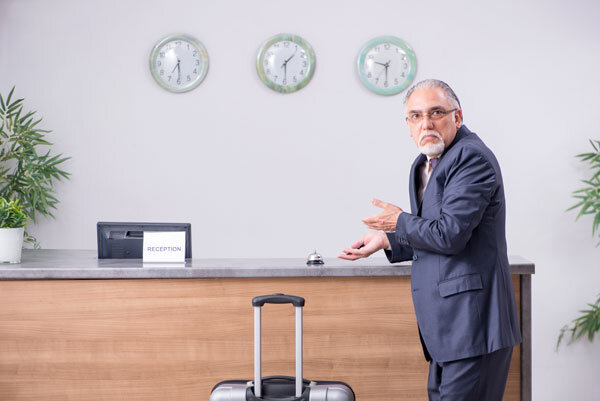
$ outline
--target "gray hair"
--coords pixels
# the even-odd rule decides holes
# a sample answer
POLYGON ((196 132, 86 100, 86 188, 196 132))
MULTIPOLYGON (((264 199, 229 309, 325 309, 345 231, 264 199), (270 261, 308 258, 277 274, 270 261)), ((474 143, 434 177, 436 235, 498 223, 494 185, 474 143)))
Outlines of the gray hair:
POLYGON ((453 108, 461 109, 460 102, 458 98, 455 93, 449 85, 444 82, 440 80, 434 79, 427 79, 419 82, 413 85, 406 93, 404 100, 404 105, 406 105, 409 98, 415 90, 425 88, 440 88, 444 93, 452 105, 453 108))

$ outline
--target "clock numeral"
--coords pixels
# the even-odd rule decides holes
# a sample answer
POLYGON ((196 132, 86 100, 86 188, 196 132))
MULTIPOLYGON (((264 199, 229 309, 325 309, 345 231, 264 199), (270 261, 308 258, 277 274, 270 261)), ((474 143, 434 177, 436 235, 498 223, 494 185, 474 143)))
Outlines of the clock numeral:
POLYGON ((388 81, 384 81, 384 87, 386 87, 387 89, 388 85, 388 81))
POLYGON ((279 76, 275 75, 273 81, 276 82, 276 81, 278 77, 279 76))
POLYGON ((277 48, 281 47, 280 46, 280 43, 275 43, 273 46, 277 48))
POLYGON ((375 52, 379 52, 380 51, 380 47, 379 46, 375 46, 377 47, 373 47, 375 48, 373 49, 375 52))
POLYGON ((402 78, 405 78, 406 76, 405 72, 402 72, 401 75, 402 78))
POLYGON ((397 78, 395 78, 394 81, 394 85, 399 85, 399 82, 397 78))
POLYGON ((181 80, 179 79, 177 79, 177 84, 180 85, 181 85, 181 80))
POLYGON ((170 81, 172 77, 170 74, 168 77, 168 81, 170 81))
POLYGON ((304 75, 305 73, 304 69, 303 71, 302 69, 299 73, 300 75, 304 75))
POLYGON ((282 42, 284 43, 284 47, 287 48, 289 48, 290 42, 282 42))
POLYGON ((390 46, 390 45, 391 44, 388 43, 384 44, 384 46, 385 50, 389 50, 390 46))
POLYGON ((378 84, 379 78, 375 78, 375 83, 378 84))
POLYGON ((372 74, 370 71, 367 75, 368 78, 372 78, 372 74))
POLYGON ((297 83, 297 79, 296 76, 293 76, 293 82, 296 83, 297 83))
POLYGON ((287 85, 287 79, 284 78, 282 82, 282 85, 287 85))
POLYGON ((160 58, 164 58, 165 56, 165 52, 160 52, 159 55, 160 58))
POLYGON ((164 75, 164 69, 162 69, 161 68, 160 73, 161 76, 164 75))
POLYGON ((302 66, 305 67, 307 66, 307 61, 303 61, 302 66))
POLYGON ((198 74, 197 69, 194 69, 193 72, 194 74, 198 74))
POLYGON ((301 58, 306 59, 307 57, 306 53, 303 51, 300 56, 301 58))
POLYGON ((187 75, 187 80, 188 82, 191 81, 190 75, 187 75))
POLYGON ((201 60, 197 59, 196 58, 195 65, 200 65, 200 61, 201 60))
POLYGON ((267 69, 266 72, 266 74, 270 75, 271 74, 271 70, 269 69, 267 69))
POLYGON ((403 63, 403 66, 406 70, 408 68, 408 64, 407 63, 403 63))
POLYGON ((187 46, 187 50, 190 50, 190 46, 188 42, 187 46))
POLYGON ((175 44, 176 46, 180 46, 181 45, 181 41, 176 41, 175 44))
POLYGON ((194 58, 196 56, 198 52, 195 50, 192 55, 194 58))
POLYGON ((368 55, 368 59, 374 59, 374 55, 368 55))

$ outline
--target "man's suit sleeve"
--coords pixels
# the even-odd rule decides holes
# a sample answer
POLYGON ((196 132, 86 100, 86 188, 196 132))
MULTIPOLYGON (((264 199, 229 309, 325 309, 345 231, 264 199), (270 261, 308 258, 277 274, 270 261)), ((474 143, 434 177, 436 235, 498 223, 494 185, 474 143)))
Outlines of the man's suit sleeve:
POLYGON ((444 254, 456 254, 463 250, 470 238, 473 230, 478 226, 496 188, 496 174, 494 169, 487 159, 476 149, 470 148, 462 148, 446 174, 446 183, 442 194, 440 216, 437 220, 423 218, 406 212, 400 214, 394 235, 396 243, 418 249, 444 254))
POLYGON ((386 257, 388 258, 389 262, 393 263, 405 261, 413 259, 413 250, 411 246, 402 245, 396 241, 394 232, 386 232, 391 248, 391 250, 385 250, 386 257))

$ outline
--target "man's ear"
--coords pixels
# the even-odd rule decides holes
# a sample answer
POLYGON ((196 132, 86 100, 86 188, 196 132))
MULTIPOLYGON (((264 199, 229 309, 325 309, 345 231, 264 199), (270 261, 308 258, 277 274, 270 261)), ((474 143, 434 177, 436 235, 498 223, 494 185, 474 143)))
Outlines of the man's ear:
POLYGON ((457 129, 459 129, 462 124, 462 117, 463 119, 462 113, 462 109, 459 109, 454 112, 454 122, 456 126, 457 129))

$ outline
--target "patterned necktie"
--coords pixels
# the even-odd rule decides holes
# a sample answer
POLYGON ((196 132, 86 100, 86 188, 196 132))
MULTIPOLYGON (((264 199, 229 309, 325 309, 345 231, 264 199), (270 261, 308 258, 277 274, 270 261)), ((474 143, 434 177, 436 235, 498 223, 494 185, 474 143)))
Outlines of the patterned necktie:
POLYGON ((429 163, 431 167, 431 171, 433 171, 439 162, 439 157, 435 158, 431 158, 429 161, 429 163))

